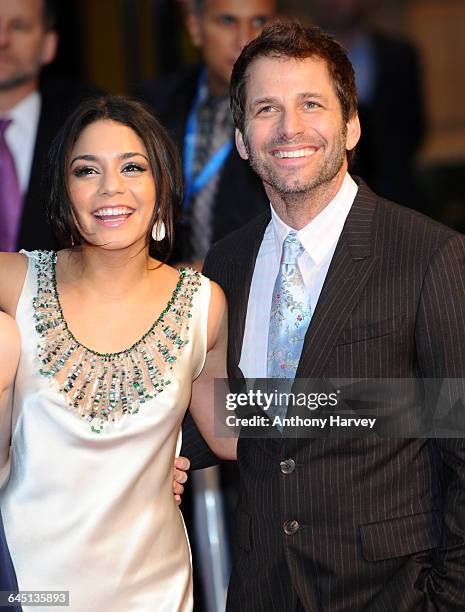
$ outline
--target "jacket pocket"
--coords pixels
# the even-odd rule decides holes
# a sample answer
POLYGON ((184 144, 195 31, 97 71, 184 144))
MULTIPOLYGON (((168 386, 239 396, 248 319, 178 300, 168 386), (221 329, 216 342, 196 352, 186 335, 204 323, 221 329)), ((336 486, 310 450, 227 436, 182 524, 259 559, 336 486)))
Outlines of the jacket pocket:
POLYGON ((394 333, 399 327, 400 316, 394 317, 378 321, 374 321, 361 326, 344 329, 338 339, 336 345, 350 344, 380 337, 394 333))
POLYGON ((363 556, 368 561, 378 561, 413 554, 440 546, 442 538, 442 525, 443 521, 442 512, 438 510, 376 522, 359 526, 363 556))

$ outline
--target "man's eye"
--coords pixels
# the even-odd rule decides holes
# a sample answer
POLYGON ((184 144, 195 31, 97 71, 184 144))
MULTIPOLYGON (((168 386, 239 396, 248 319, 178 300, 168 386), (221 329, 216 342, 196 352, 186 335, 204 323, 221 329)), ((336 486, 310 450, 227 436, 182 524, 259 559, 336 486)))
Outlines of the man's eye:
POLYGON ((145 168, 138 164, 131 162, 123 167, 123 172, 129 173, 140 172, 144 172, 145 168))
POLYGON ((256 16, 252 21, 252 27, 255 28, 259 29, 263 28, 269 19, 268 17, 262 16, 256 16))
POLYGON ((12 30, 17 31, 25 31, 29 29, 29 24, 24 21, 20 20, 16 20, 11 23, 11 26, 12 30))
POLYGON ((235 18, 231 15, 218 15, 217 20, 218 24, 225 26, 230 26, 234 24, 235 22, 235 18))
POLYGON ((96 174, 96 170, 94 168, 86 166, 80 166, 82 167, 78 167, 73 170, 73 175, 77 177, 81 177, 96 174))
POLYGON ((264 106, 258 109, 258 114, 266 114, 274 111, 275 110, 273 106, 269 105, 265 106, 264 106))
POLYGON ((314 101, 306 101, 304 104, 304 108, 309 109, 313 109, 321 107, 319 106, 321 105, 314 101))

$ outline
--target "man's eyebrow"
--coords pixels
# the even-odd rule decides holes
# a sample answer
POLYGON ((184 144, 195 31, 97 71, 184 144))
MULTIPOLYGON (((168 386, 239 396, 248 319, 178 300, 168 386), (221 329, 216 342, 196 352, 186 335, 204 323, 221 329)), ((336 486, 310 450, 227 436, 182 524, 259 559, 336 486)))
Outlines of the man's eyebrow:
POLYGON ((279 101, 279 99, 275 97, 259 97, 261 98, 256 98, 252 100, 251 99, 250 106, 253 107, 264 104, 270 104, 275 103, 279 101))
MULTIPOLYGON (((279 102, 279 98, 275 97, 269 97, 266 96, 254 99, 250 102, 250 106, 253 107, 264 104, 270 104, 274 103, 279 102)), ((309 92, 305 92, 299 93, 296 97, 300 100, 311 98, 318 99, 324 99, 325 97, 324 95, 316 92, 307 91, 309 92)))
POLYGON ((322 94, 317 92, 307 91, 309 92, 304 92, 297 95, 301 99, 315 98, 319 99, 323 99, 326 97, 322 94))
MULTIPOLYGON (((80 160, 87 161, 98 161, 99 157, 94 155, 88 154, 84 154, 73 157, 70 163, 71 165, 75 162, 80 160)), ((146 161, 150 161, 145 155, 139 152, 127 152, 119 155, 118 158, 121 159, 126 159, 138 156, 143 157, 146 161)))

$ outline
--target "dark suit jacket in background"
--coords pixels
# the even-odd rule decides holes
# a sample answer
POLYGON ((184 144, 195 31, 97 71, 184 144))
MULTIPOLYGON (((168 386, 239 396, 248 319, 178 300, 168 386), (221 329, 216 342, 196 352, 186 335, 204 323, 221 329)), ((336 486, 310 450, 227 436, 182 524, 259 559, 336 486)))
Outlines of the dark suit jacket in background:
POLYGON ((28 188, 25 198, 18 237, 17 246, 18 250, 23 248, 28 250, 41 249, 55 249, 59 246, 46 219, 45 210, 45 205, 48 195, 45 191, 44 179, 48 153, 53 139, 67 117, 83 99, 99 94, 99 91, 87 85, 73 81, 49 81, 41 83, 40 90, 42 102, 28 188))
MULTIPOLYGON (((234 145, 223 167, 218 184, 213 211, 212 243, 217 241, 232 231, 241 227, 270 205, 261 182, 252 170, 247 162, 241 159, 234 145)), ((182 157, 187 119, 197 91, 200 66, 190 66, 184 71, 139 84, 134 89, 134 93, 151 108, 157 117, 168 130, 177 145, 182 157)), ((189 260, 191 256, 189 245, 190 228, 188 223, 182 226, 178 224, 176 228, 175 245, 173 261, 189 260)))
POLYGON ((425 124, 421 67, 415 48, 407 42, 375 30, 370 35, 373 51, 373 60, 375 72, 373 99, 370 104, 359 103, 359 113, 362 129, 361 139, 357 147, 356 159, 352 166, 353 173, 361 176, 378 194, 407 206, 419 209, 425 212, 425 205, 418 192, 414 176, 415 155, 418 151, 425 132, 425 124))
MULTIPOLYGON (((342 612, 412 612, 465 610, 465 440, 459 439, 440 440, 380 438, 374 435, 356 439, 324 438, 238 439, 238 458, 241 480, 236 534, 233 539, 234 560, 227 605, 228 612, 295 612, 296 593, 307 611, 342 612), (294 473, 282 474, 279 461, 292 457, 297 465, 294 473), (283 522, 297 519, 301 528, 291 536, 284 533, 283 522)), ((362 378, 465 377, 465 237, 417 213, 379 198, 362 183, 340 238, 306 337, 296 376, 300 378, 362 378)), ((266 213, 212 247, 205 263, 205 274, 223 286, 229 303, 228 369, 231 377, 237 379, 249 292, 255 261, 270 215, 266 213)))

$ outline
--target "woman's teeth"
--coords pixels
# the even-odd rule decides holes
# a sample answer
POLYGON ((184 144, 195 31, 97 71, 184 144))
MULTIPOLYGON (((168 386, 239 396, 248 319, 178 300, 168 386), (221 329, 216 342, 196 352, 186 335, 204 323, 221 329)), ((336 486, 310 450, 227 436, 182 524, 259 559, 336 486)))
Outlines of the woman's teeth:
POLYGON ((99 217, 115 217, 129 215, 134 211, 132 209, 125 207, 110 207, 108 208, 102 208, 98 210, 94 213, 94 216, 99 217))

